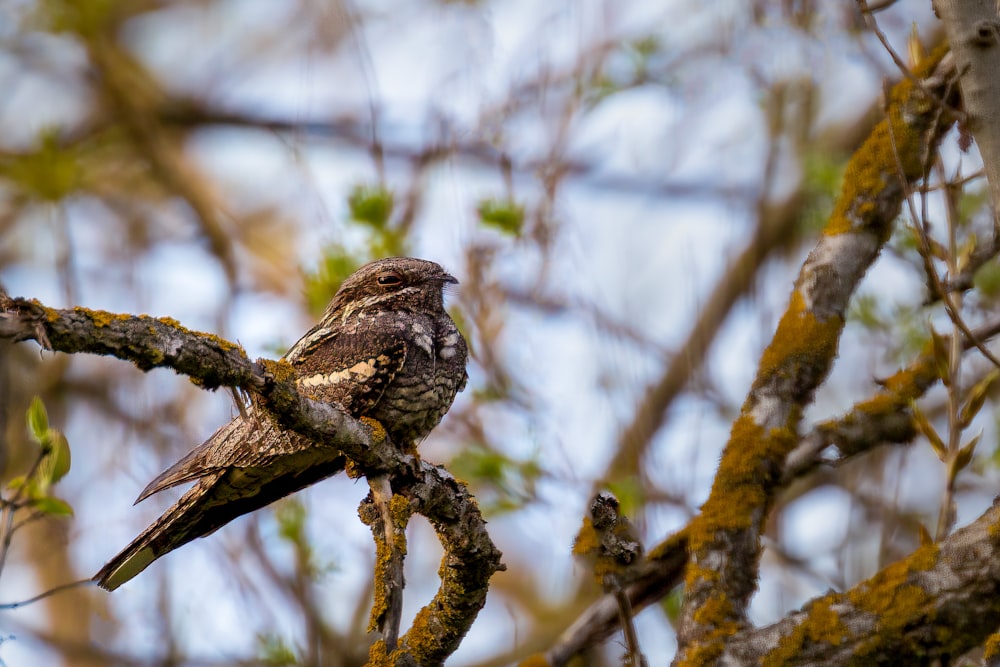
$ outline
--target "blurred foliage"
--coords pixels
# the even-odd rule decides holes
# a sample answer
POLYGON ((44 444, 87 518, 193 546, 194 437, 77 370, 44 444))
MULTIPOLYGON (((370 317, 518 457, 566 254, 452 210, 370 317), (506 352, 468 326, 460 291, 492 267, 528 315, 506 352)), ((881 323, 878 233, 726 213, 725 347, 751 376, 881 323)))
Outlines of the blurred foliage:
POLYGON ((366 224, 377 230, 384 230, 388 224, 393 208, 393 193, 389 190, 381 186, 355 185, 348 197, 348 202, 351 218, 355 221, 366 224))
POLYGON ((349 220, 362 234, 359 248, 335 242, 322 249, 318 264, 314 270, 304 272, 304 294, 309 311, 318 318, 322 314, 343 281, 361 265, 374 259, 392 256, 401 256, 409 254, 405 230, 391 223, 394 197, 391 191, 380 186, 364 185, 355 185, 348 194, 347 201, 350 216, 349 220))
POLYGON ((296 652, 287 642, 284 638, 273 635, 258 635, 257 655, 262 664, 271 667, 292 667, 302 664, 296 652))
POLYGON ((1000 263, 994 262, 989 262, 982 265, 974 274, 974 286, 977 292, 991 299, 995 299, 1000 293, 1000 263))
POLYGON ((486 226, 493 228, 512 236, 517 236, 521 234, 524 224, 525 208, 512 200, 484 199, 476 206, 480 221, 486 226))
POLYGON ((826 151, 807 151, 803 157, 803 181, 801 192, 805 200, 803 208, 803 233, 817 232, 824 227, 833 207, 835 199, 841 187, 844 169, 846 165, 846 156, 836 156, 826 151))
POLYGON ((9 180, 18 187, 38 199, 47 202, 56 202, 66 197, 79 187, 83 174, 83 167, 74 150, 61 145, 57 129, 47 129, 40 133, 37 146, 34 150, 18 155, 0 156, 0 178, 9 180))
POLYGON ((535 499, 537 483, 543 475, 543 469, 538 459, 516 460, 501 452, 476 444, 469 444, 449 461, 448 467, 457 477, 470 483, 476 490, 476 494, 482 509, 487 516, 494 516, 519 509, 529 502, 535 499))

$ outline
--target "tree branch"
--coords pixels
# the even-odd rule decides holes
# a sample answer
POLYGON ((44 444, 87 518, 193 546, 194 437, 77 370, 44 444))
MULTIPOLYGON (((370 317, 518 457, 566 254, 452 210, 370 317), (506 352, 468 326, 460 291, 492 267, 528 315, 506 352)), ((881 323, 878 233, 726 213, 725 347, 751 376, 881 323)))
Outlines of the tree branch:
POLYGON ((719 661, 723 664, 829 665, 866 664, 948 664, 949 660, 980 644, 995 630, 1000 619, 1000 507, 996 504, 977 520, 938 544, 929 544, 844 593, 831 593, 816 600, 771 626, 738 633, 730 639, 719 661))
POLYGON ((802 267, 787 310, 760 362, 758 373, 724 451, 710 496, 690 528, 690 561, 686 572, 685 599, 679 622, 679 663, 704 664, 719 658, 727 639, 747 625, 746 606, 756 587, 761 546, 759 539, 780 483, 785 460, 798 443, 797 431, 803 409, 811 402, 816 388, 825 378, 837 352, 849 298, 888 238, 905 193, 899 170, 912 182, 923 176, 926 155, 932 152, 951 119, 942 119, 940 102, 929 100, 925 91, 945 97, 953 67, 941 48, 915 72, 925 83, 921 88, 908 79, 893 87, 885 118, 848 163, 844 186, 822 236, 802 267))
POLYGON ((994 0, 937 0, 934 6, 940 17, 954 54, 963 104, 968 120, 968 128, 979 146, 991 194, 995 236, 1000 236, 1000 151, 1000 81, 996 74, 1000 69, 1000 20, 994 0))
POLYGON ((64 352, 108 355, 132 362, 142 370, 168 366, 204 387, 237 386, 256 392, 284 426, 314 440, 338 446, 364 476, 389 475, 394 493, 406 499, 412 511, 423 514, 433 525, 444 550, 440 571, 441 585, 433 600, 419 612, 408 632, 399 641, 399 648, 388 655, 382 641, 372 647, 371 664, 435 664, 443 662, 457 647, 485 602, 490 576, 502 568, 499 551, 490 539, 480 512, 468 489, 443 468, 431 465, 388 445, 384 433, 354 418, 332 405, 318 402, 299 394, 289 365, 265 360, 252 364, 239 346, 212 335, 187 330, 171 319, 116 314, 85 309, 57 310, 26 299, 10 298, 0 292, 0 338, 13 341, 36 340, 46 349, 64 352))

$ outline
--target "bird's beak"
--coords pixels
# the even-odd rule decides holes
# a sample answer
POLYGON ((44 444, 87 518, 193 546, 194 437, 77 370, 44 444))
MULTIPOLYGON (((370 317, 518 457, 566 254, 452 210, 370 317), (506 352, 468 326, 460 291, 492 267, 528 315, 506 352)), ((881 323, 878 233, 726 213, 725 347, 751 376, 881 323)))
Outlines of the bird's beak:
POLYGON ((460 282, 453 276, 445 272, 441 275, 440 279, 443 284, 447 284, 456 285, 460 282))

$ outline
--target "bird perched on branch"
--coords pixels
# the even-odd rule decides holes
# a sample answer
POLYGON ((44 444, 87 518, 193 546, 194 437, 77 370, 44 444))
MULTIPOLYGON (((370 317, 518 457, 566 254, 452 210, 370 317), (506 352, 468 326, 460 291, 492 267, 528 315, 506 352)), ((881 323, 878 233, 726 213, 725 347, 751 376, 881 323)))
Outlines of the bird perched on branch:
MULTIPOLYGON (((383 425, 395 445, 413 449, 440 421, 466 383, 466 342, 443 306, 443 288, 458 281, 434 262, 406 257, 393 257, 366 264, 345 280, 320 321, 282 357, 295 369, 299 391, 319 401, 338 404, 352 416, 373 418, 383 425)), ((102 587, 112 591, 145 569, 152 561, 194 539, 205 536, 230 521, 344 469, 346 461, 340 451, 283 429, 269 412, 253 399, 246 415, 237 417, 217 431, 213 436, 151 482, 141 493, 136 503, 161 490, 190 481, 197 482, 173 506, 98 572, 93 579, 102 587)))

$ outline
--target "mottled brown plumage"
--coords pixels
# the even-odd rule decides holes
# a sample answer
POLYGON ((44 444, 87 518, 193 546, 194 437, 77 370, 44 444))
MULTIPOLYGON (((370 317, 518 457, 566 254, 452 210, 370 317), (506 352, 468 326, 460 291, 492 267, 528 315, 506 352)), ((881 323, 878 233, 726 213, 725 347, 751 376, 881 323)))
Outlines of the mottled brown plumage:
MULTIPOLYGON (((380 260, 361 267, 344 282, 319 323, 289 350, 284 357, 295 369, 300 390, 318 400, 338 404, 355 417, 368 416, 380 421, 398 447, 415 447, 440 421, 466 383, 466 343, 443 307, 443 287, 458 282, 434 262, 401 257, 380 260)), ((197 482, 180 500, 95 575, 94 580, 109 591, 117 588, 162 555, 198 537, 207 535, 231 520, 342 470, 346 462, 340 451, 282 429, 270 413, 253 400, 246 418, 238 417, 219 429, 213 436, 151 482, 135 502, 166 488, 190 481, 197 482)))

